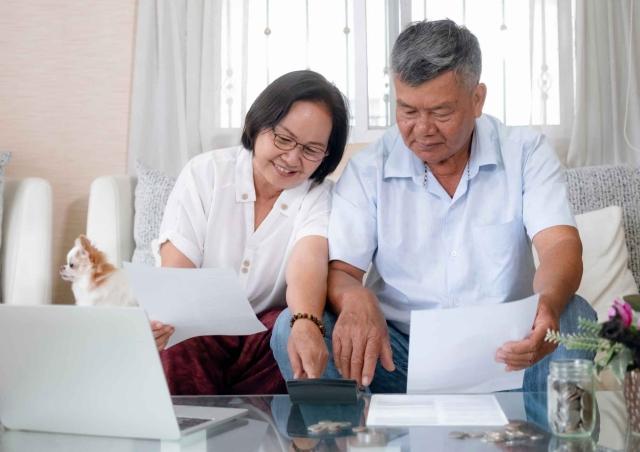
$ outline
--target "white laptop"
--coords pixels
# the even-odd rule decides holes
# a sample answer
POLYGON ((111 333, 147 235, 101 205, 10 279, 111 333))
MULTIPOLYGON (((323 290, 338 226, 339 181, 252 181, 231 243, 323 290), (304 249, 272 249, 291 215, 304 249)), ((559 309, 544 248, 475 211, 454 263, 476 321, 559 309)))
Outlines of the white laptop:
POLYGON ((0 305, 0 422, 9 429, 153 439, 178 439, 185 434, 235 419, 246 414, 246 409, 203 407, 199 408, 181 407, 174 408, 146 314, 141 308, 64 306, 60 305, 38 306, 0 305), (181 419, 178 408, 196 416, 181 419))

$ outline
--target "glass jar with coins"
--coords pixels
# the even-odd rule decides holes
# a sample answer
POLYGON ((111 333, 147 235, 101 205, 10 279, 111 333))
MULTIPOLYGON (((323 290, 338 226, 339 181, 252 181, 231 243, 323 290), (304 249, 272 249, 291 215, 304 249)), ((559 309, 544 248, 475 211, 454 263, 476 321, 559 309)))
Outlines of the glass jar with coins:
POLYGON ((593 364, 590 360, 575 359, 551 361, 547 384, 547 404, 549 427, 554 434, 561 437, 585 437, 591 435, 595 424, 595 402, 593 364))

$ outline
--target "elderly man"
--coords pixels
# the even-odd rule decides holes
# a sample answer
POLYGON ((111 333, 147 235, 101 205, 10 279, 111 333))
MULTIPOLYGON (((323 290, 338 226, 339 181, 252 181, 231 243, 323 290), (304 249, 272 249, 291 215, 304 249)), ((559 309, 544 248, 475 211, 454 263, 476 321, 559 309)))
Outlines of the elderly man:
MULTIPOLYGON (((376 392, 406 392, 410 310, 437 309, 499 303, 539 294, 537 313, 529 336, 520 341, 506 343, 496 352, 495 359, 505 364, 507 370, 525 370, 524 390, 544 390, 550 356, 569 353, 543 341, 547 329, 574 330, 579 316, 595 319, 595 313, 584 300, 574 295, 582 276, 581 243, 568 202, 562 166, 544 136, 532 130, 507 128, 496 119, 482 114, 487 87, 480 82, 481 52, 475 35, 449 20, 414 23, 401 33, 392 50, 392 66, 397 104, 396 123, 379 141, 352 158, 335 188, 329 229, 330 267, 328 282, 329 307, 338 319, 328 312, 324 318, 334 358, 323 375, 352 378, 376 392), (532 242, 541 261, 536 271, 531 248, 532 242), (371 263, 370 271, 364 288, 361 281, 371 263)), ((290 368, 285 349, 287 313, 282 314, 271 344, 285 378, 302 376, 298 368, 290 368)))

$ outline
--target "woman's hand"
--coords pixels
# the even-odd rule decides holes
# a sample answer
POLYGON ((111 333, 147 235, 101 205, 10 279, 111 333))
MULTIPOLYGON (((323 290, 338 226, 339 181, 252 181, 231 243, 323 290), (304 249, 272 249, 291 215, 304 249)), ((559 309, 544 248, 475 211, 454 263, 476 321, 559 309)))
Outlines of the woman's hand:
POLYGON ((173 326, 157 321, 151 319, 150 323, 153 335, 155 339, 156 344, 158 351, 164 350, 169 339, 175 330, 173 326))
POLYGON ((328 358, 328 351, 322 335, 317 325, 310 320, 306 319, 298 319, 293 324, 287 347, 294 378, 319 378, 323 373, 327 364, 328 358))

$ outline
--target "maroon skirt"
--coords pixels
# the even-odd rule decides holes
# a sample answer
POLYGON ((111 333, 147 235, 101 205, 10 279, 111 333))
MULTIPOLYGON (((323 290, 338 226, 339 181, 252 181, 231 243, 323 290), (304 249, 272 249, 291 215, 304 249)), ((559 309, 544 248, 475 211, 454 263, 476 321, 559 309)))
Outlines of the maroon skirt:
POLYGON ((273 309, 257 316, 266 327, 268 331, 246 336, 205 336, 189 339, 161 352, 161 358, 171 395, 214 395, 277 394, 286 393, 286 386, 270 348, 271 330, 282 309, 273 309))

